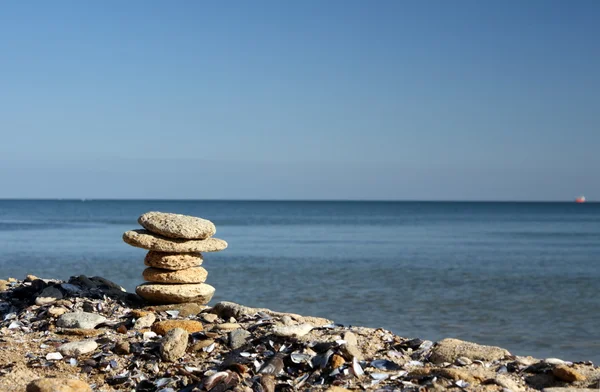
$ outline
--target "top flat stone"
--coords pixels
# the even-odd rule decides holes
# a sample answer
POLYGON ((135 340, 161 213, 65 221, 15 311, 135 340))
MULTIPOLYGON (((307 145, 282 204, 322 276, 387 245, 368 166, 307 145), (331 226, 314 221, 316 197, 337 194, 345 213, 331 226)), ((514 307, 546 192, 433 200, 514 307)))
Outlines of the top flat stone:
POLYGON ((196 217, 179 214, 158 212, 147 212, 138 218, 139 224, 149 231, 169 238, 184 239, 205 239, 211 237, 216 233, 216 227, 211 221, 196 217))
POLYGON ((227 248, 227 242, 217 238, 208 238, 204 240, 190 240, 169 238, 158 235, 146 230, 131 230, 123 233, 123 239, 127 244, 144 249, 166 252, 180 253, 199 252, 214 252, 223 250, 227 248))

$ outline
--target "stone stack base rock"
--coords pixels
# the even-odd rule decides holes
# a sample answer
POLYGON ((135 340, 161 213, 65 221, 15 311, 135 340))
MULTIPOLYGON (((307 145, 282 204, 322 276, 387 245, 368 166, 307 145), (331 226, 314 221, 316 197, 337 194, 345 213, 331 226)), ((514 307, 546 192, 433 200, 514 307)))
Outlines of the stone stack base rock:
POLYGON ((129 245, 149 250, 144 260, 144 264, 148 267, 143 272, 143 278, 148 282, 137 287, 135 292, 149 302, 157 304, 169 304, 191 302, 206 304, 210 301, 216 289, 205 282, 208 272, 201 266, 203 261, 202 252, 214 252, 223 250, 228 246, 226 241, 212 237, 216 232, 215 225, 208 220, 200 218, 178 214, 158 212, 149 212, 140 216, 138 221, 144 229, 127 231, 123 236, 123 240, 129 245))

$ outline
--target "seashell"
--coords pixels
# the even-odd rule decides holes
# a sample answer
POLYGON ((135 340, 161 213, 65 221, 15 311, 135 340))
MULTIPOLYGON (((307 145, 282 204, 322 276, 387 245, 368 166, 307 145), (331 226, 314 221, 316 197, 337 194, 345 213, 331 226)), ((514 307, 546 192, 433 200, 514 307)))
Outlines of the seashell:
POLYGON ((300 351, 296 351, 290 354, 290 359, 292 362, 297 364, 309 362, 313 357, 312 355, 299 352, 300 351))
POLYGON ((324 325, 318 328, 330 329, 334 329, 338 327, 344 327, 344 325, 342 324, 333 323, 325 325, 324 325))
POLYGON ((175 318, 179 317, 180 311, 178 310, 168 310, 164 312, 166 313, 172 317, 175 318))
POLYGON ((418 348, 419 351, 425 351, 429 349, 433 346, 433 342, 428 340, 426 340, 422 342, 422 343, 418 348))
POLYGON ((387 353, 388 356, 392 357, 403 358, 403 354, 400 352, 396 350, 389 350, 387 353))
POLYGON ((258 372, 258 371, 262 366, 264 364, 255 359, 253 362, 254 368, 255 366, 255 371, 258 372))
POLYGON ((12 322, 11 322, 8 328, 9 329, 17 329, 24 325, 20 322, 18 321, 14 321, 12 322))
POLYGON ((248 372, 248 367, 242 364, 236 363, 229 365, 228 367, 229 369, 234 371, 241 375, 242 375, 248 372))
POLYGON ((327 365, 331 356, 333 355, 334 351, 330 349, 325 352, 326 353, 320 354, 312 358, 311 362, 311 366, 315 368, 325 368, 327 365))
POLYGON ((185 366, 184 369, 188 372, 192 373, 196 372, 200 372, 201 370, 201 368, 188 366, 185 366))
POLYGON ((407 381, 401 381, 402 385, 411 388, 417 388, 417 390, 420 386, 417 384, 407 381))
POLYGON ((414 339, 412 339, 405 341, 400 344, 401 347, 405 348, 409 348, 413 350, 417 350, 421 345, 424 341, 418 338, 414 339))
POLYGON ((70 358, 69 362, 70 366, 77 366, 77 359, 73 358, 70 358))
POLYGON ((383 373, 371 373, 370 375, 374 380, 378 380, 379 381, 387 379, 389 376, 389 374, 383 373))
POLYGON ((409 373, 406 371, 401 371, 390 377, 391 380, 396 380, 398 378, 406 376, 409 373))
POLYGON ((255 354, 247 352, 241 352, 239 355, 246 358, 252 357, 256 357, 258 355, 256 354, 255 354))
POLYGON ((413 360, 411 361, 410 361, 405 365, 409 366, 420 367, 424 366, 422 362, 413 360))
POLYGON ((268 374, 276 376, 283 370, 284 366, 283 358, 281 353, 277 353, 267 361, 263 365, 260 369, 258 373, 264 374, 268 374))
POLYGON ((155 386, 159 388, 163 386, 165 386, 177 380, 173 379, 174 378, 160 378, 155 382, 155 386))
POLYGON ((364 372, 356 357, 354 357, 352 363, 352 367, 351 367, 353 372, 356 377, 360 377, 365 374, 364 373, 364 372))
POLYGON ((5 315, 3 320, 5 321, 8 320, 15 319, 17 317, 16 313, 9 313, 5 315))
POLYGON ((457 380, 454 384, 460 388, 465 388, 469 386, 469 385, 470 384, 463 380, 457 380))
POLYGON ((229 375, 229 373, 225 371, 221 371, 215 373, 209 377, 204 381, 204 389, 208 390, 209 391, 221 382, 227 379, 229 375))
POLYGON ((309 373, 306 373, 294 380, 294 384, 293 384, 296 389, 299 389, 308 379, 310 375, 309 373))
POLYGON ((316 352, 319 353, 323 353, 329 350, 330 349, 335 347, 335 343, 331 342, 313 342, 308 345, 308 347, 312 349, 316 352))
POLYGON ((203 351, 209 353, 210 353, 214 350, 216 346, 215 347, 215 343, 211 343, 209 346, 202 348, 203 351))
POLYGON ((382 370, 386 370, 390 371, 399 370, 401 369, 401 366, 391 361, 383 359, 379 359, 381 360, 375 360, 371 361, 370 366, 382 370))

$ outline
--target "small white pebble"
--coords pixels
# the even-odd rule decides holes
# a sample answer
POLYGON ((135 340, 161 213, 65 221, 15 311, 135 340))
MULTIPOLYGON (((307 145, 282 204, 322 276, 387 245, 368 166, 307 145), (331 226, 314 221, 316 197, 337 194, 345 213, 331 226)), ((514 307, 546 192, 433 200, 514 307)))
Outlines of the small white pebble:
POLYGON ((51 352, 53 353, 48 353, 46 356, 46 360, 59 360, 63 359, 63 356, 58 352, 51 352))

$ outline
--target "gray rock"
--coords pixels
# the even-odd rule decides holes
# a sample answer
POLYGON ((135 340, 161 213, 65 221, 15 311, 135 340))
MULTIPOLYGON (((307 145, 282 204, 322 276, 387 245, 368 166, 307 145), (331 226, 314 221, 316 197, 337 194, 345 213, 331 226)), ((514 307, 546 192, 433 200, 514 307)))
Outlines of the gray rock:
POLYGON ((510 377, 505 375, 497 375, 494 381, 494 383, 500 386, 513 392, 518 392, 526 390, 526 387, 520 385, 510 377))
POLYGON ((343 336, 343 340, 347 342, 340 347, 342 354, 348 359, 350 360, 355 357, 358 361, 362 361, 364 359, 362 353, 358 347, 358 341, 356 335, 350 331, 346 331, 343 336))
POLYGON ((211 313, 202 313, 199 315, 202 320, 208 323, 214 323, 218 318, 219 317, 215 314, 211 313))
POLYGON ((231 331, 229 334, 229 346, 234 350, 235 350, 245 345, 247 341, 251 335, 249 332, 243 329, 238 329, 231 331))
POLYGON ((41 306, 47 305, 52 303, 59 299, 63 299, 63 295, 60 290, 53 286, 49 286, 42 291, 36 298, 35 303, 36 305, 41 306))
MULTIPOLYGON (((79 380, 67 378, 43 378, 34 380, 29 383, 26 388, 26 392, 92 392, 92 388, 86 383, 79 380)), ((15 388, 10 390, 16 390, 15 388)))
POLYGON ((543 388, 542 392, 596 392, 599 390, 596 388, 586 388, 566 387, 550 387, 546 388, 543 388))
POLYGON ((83 341, 78 341, 66 343, 58 347, 58 351, 65 356, 77 356, 83 354, 89 353, 95 351, 99 345, 93 340, 81 340, 83 341))
POLYGON ((142 274, 144 279, 149 282, 161 283, 178 284, 182 283, 189 284, 204 283, 206 280, 208 272, 202 267, 194 267, 178 270, 168 270, 150 267, 144 270, 142 274))
POLYGON ((279 326, 275 326, 272 331, 274 335, 282 337, 301 337, 309 333, 314 327, 313 325, 306 323, 305 324, 289 325, 279 326))
POLYGON ((151 327, 154 322, 156 321, 156 317, 154 313, 148 313, 148 314, 137 319, 134 324, 134 329, 142 329, 151 327))
POLYGON ((48 309, 48 314, 52 317, 56 318, 68 312, 68 310, 62 307, 59 307, 53 306, 48 309))
POLYGON ((215 252, 223 250, 227 248, 227 242, 213 237, 202 240, 190 240, 169 238, 158 235, 146 230, 131 230, 123 233, 123 239, 126 243, 135 247, 162 252, 184 253, 197 252, 215 252))
POLYGON ((347 343, 341 346, 340 349, 345 358, 349 359, 356 358, 357 361, 362 361, 364 358, 362 353, 358 347, 357 345, 353 344, 347 342, 347 343))
POLYGON ((332 321, 327 319, 317 317, 303 316, 297 314, 272 311, 272 310, 264 308, 253 308, 226 301, 223 301, 216 304, 209 312, 219 315, 222 319, 226 319, 233 317, 237 319, 241 319, 245 316, 252 316, 258 313, 263 313, 269 316, 280 318, 287 316, 299 323, 309 323, 316 327, 326 325, 332 323, 332 321))
POLYGON ((83 290, 78 286, 73 284, 67 283, 63 283, 60 285, 61 289, 62 289, 69 294, 77 294, 81 292, 83 290))
POLYGON ((210 237, 216 233, 215 225, 211 221, 196 217, 172 213, 154 212, 147 212, 139 217, 138 223, 146 229, 154 233, 162 235, 169 238, 196 239, 202 240, 210 237))
POLYGON ((149 251, 145 257, 144 264, 149 267, 159 268, 165 270, 180 270, 199 266, 203 263, 202 253, 170 253, 154 251, 149 251))
POLYGON ((520 356, 516 356, 515 361, 520 365, 527 366, 531 366, 541 361, 539 359, 528 356, 529 357, 520 356))
POLYGON ((150 302, 160 304, 169 304, 193 302, 201 304, 207 304, 211 299, 215 292, 215 288, 205 283, 197 284, 170 284, 146 283, 136 287, 136 293, 143 298, 150 302))
POLYGON ((95 276, 90 278, 90 279, 96 286, 97 287, 104 287, 118 291, 122 292, 126 292, 125 288, 105 278, 97 276, 95 276))
POLYGON ((343 338, 347 343, 347 344, 351 345, 358 346, 358 343, 356 335, 352 332, 350 331, 348 331, 344 333, 343 338))
POLYGON ((84 312, 72 312, 70 313, 65 313, 59 317, 56 324, 58 327, 69 328, 94 329, 97 325, 106 321, 106 318, 100 315, 92 313, 84 312))
POLYGON ((175 328, 168 331, 160 343, 159 351, 162 358, 165 361, 173 362, 184 356, 186 351, 189 335, 187 331, 181 328, 175 328))
POLYGON ((458 357, 465 357, 471 360, 493 361, 499 360, 511 354, 506 350, 498 347, 481 345, 456 339, 445 339, 438 342, 433 348, 429 359, 432 363, 439 364, 444 362, 453 363, 458 357))

